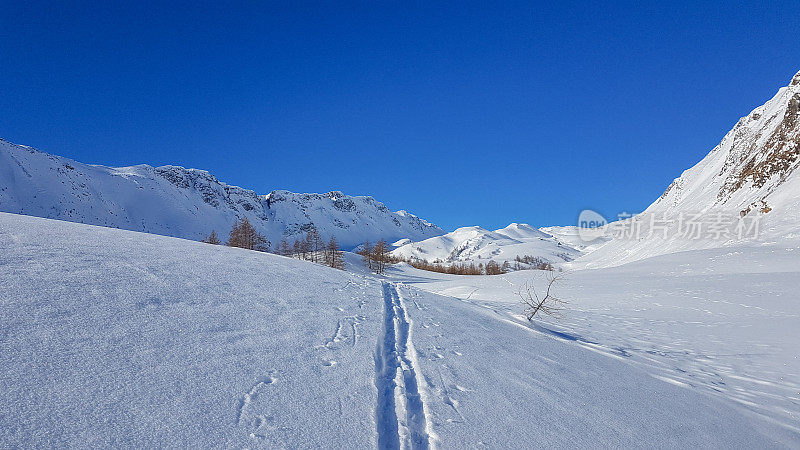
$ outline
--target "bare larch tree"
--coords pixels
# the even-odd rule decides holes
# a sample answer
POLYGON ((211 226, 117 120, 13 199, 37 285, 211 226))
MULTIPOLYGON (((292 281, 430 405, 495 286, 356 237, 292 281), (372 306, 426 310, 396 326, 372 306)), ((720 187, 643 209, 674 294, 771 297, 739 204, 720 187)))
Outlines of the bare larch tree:
POLYGON ((290 256, 292 255, 292 251, 284 236, 281 241, 278 248, 276 249, 278 254, 282 255, 283 256, 290 256))
POLYGON ((371 270, 373 267, 373 261, 372 256, 373 248, 368 240, 363 245, 361 250, 358 254, 362 255, 362 260, 367 267, 371 270))
POLYGON ((324 252, 325 260, 325 264, 333 268, 344 270, 345 268, 343 256, 342 252, 339 248, 335 237, 331 236, 329 241, 327 247, 324 252))
POLYGON ((375 245, 372 249, 373 270, 378 274, 383 274, 387 264, 391 262, 390 248, 388 244, 385 240, 381 239, 375 245))
POLYGON ((210 244, 218 245, 221 243, 219 239, 216 234, 215 230, 212 230, 211 234, 206 238, 202 240, 202 242, 210 244))
POLYGON ((234 225, 230 233, 229 240, 227 245, 229 246, 261 251, 267 251, 269 247, 269 243, 264 236, 258 233, 252 226, 247 218, 243 218, 234 225))

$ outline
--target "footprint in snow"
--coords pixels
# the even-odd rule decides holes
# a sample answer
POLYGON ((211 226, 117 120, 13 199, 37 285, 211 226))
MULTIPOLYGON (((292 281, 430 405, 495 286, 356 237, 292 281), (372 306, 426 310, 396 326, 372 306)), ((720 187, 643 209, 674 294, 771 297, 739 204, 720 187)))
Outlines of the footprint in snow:
POLYGON ((251 437, 257 437, 256 434, 262 426, 266 423, 268 418, 261 415, 254 417, 251 416, 249 410, 252 403, 256 401, 266 387, 276 382, 275 374, 275 370, 270 370, 266 376, 259 377, 256 382, 244 396, 240 398, 237 408, 237 415, 236 420, 237 424, 249 424, 252 430, 250 434, 251 437))

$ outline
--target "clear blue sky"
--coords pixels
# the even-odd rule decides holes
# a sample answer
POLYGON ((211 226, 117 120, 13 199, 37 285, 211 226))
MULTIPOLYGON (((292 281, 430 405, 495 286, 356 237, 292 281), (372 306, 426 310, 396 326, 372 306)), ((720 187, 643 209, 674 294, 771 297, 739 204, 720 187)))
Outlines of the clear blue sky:
POLYGON ((665 2, 643 6, 640 2, 476 2, 395 2, 288 2, 257 6, 258 2, 187 2, 170 6, 144 2, 76 2, 73 6, 4 0, 0 36, 0 137, 84 162, 109 165, 172 164, 208 169, 223 181, 265 193, 275 189, 372 195, 394 209, 407 209, 446 228, 477 224, 494 229, 515 220, 536 225, 573 224, 581 208, 593 208, 609 216, 645 208, 685 169, 700 160, 741 117, 768 99, 800 69, 800 4, 796 0, 735 5, 731 2, 665 2))

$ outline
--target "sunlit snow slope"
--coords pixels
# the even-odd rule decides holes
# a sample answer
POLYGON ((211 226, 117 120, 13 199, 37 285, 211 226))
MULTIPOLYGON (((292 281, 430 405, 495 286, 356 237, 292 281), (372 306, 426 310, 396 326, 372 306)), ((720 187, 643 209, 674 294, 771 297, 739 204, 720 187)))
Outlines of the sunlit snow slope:
POLYGON ((506 261, 513 262, 517 256, 522 257, 527 255, 541 258, 552 263, 569 261, 579 256, 580 252, 551 235, 526 224, 513 223, 506 227, 491 232, 478 226, 463 227, 449 233, 417 242, 406 243, 393 251, 395 255, 410 258, 426 260, 430 262, 438 260, 447 263, 468 261, 477 263, 492 260, 499 263, 506 261))
POLYGON ((709 224, 715 223, 720 214, 735 218, 742 217, 748 228, 757 220, 758 233, 745 233, 744 240, 763 242, 789 241, 800 247, 800 160, 800 71, 787 86, 780 88, 774 97, 741 119, 714 149, 695 166, 687 170, 669 186, 662 196, 646 209, 642 215, 640 239, 615 239, 583 257, 576 265, 590 267, 605 267, 658 255, 680 251, 727 246, 742 240, 736 235, 722 238, 704 233, 698 238, 686 239, 677 230, 683 223, 679 217, 709 224), (650 235, 650 226, 652 218, 672 220, 665 234, 660 229, 650 235), (694 219, 695 214, 700 214, 701 219, 694 219))
POLYGON ((19 215, 0 213, 0 389, 0 448, 30 447, 347 448, 448 448, 541 446, 550 447, 680 447, 699 446, 765 448, 798 445, 798 435, 732 407, 731 403, 665 382, 625 363, 533 329, 507 315, 461 301, 420 291, 390 280, 359 276, 273 255, 155 235, 19 215))
MULTIPOLYGON (((537 321, 537 330, 638 367, 659 378, 694 391, 700 391, 734 401, 740 407, 762 415, 800 433, 800 298, 800 249, 780 244, 765 245, 741 245, 668 254, 609 268, 563 272, 564 279, 555 286, 554 293, 568 302, 560 318, 540 317, 537 321)), ((516 293, 530 283, 543 293, 548 273, 543 271, 523 271, 494 276, 461 276, 424 272, 403 264, 390 270, 390 279, 444 295, 455 296, 511 319, 520 318, 524 310, 516 293)))

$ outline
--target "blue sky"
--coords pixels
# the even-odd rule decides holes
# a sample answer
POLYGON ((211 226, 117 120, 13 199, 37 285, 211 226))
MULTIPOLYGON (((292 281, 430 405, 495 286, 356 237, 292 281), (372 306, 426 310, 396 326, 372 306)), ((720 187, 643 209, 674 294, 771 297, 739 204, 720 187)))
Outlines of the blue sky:
POLYGON ((76 3, 69 7, 37 2, 4 2, 0 42, 0 137, 84 162, 109 165, 172 164, 207 169, 224 181, 266 193, 275 188, 310 193, 334 190, 374 196, 393 209, 407 209, 446 228, 477 224, 494 229, 515 221, 537 225, 574 224, 581 208, 593 208, 608 216, 644 209, 684 170, 700 160, 741 117, 768 99, 800 69, 800 4, 796 1, 749 4, 677 2, 643 5, 638 2, 490 2, 395 2, 173 3, 76 3))

